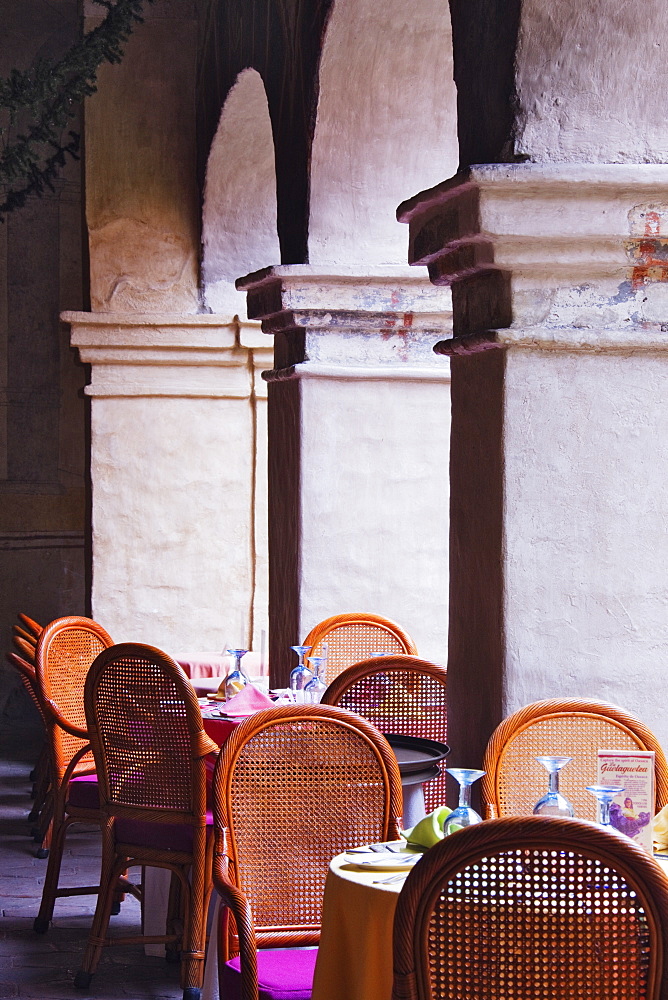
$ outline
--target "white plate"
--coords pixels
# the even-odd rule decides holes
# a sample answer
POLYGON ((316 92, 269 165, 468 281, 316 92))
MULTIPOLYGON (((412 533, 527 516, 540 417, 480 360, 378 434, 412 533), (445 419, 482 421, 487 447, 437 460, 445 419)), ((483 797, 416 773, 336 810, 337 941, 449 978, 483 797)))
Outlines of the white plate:
POLYGON ((346 863, 362 869, 382 872, 401 871, 409 871, 422 856, 422 853, 372 853, 367 854, 352 852, 346 852, 344 856, 346 863))

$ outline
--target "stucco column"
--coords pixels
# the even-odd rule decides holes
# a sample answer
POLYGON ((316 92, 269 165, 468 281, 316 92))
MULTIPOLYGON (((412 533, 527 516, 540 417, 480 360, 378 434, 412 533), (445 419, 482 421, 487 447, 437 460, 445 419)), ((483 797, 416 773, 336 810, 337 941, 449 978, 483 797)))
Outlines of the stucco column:
POLYGON ((241 280, 237 285, 248 292, 248 315, 262 319, 264 331, 275 334, 274 370, 265 375, 269 383, 269 464, 270 656, 274 683, 284 681, 295 657, 288 651, 322 618, 346 611, 372 611, 398 620, 414 637, 421 654, 444 663, 447 639, 447 532, 449 389, 449 363, 433 354, 432 344, 450 328, 450 292, 432 287, 421 275, 402 266, 362 275, 351 269, 329 267, 325 273, 306 265, 274 267, 241 280))
POLYGON ((257 399, 257 367, 270 364, 271 352, 256 324, 238 324, 213 315, 190 316, 66 313, 63 318, 72 325, 72 342, 92 371, 87 393, 91 398, 91 457, 93 555, 92 612, 116 640, 146 641, 176 655, 189 651, 221 649, 224 643, 250 643, 264 624, 266 597, 262 566, 256 570, 256 548, 263 545, 263 529, 255 524, 266 512, 256 442, 262 435, 265 402, 257 399))
POLYGON ((521 705, 540 698, 577 695, 611 700, 635 712, 668 744, 668 725, 660 696, 668 647, 668 533, 668 165, 551 165, 477 166, 400 206, 400 219, 410 224, 410 260, 428 266, 432 282, 452 284, 454 333, 435 348, 452 359, 452 395, 449 730, 453 762, 476 766, 494 724, 521 705))

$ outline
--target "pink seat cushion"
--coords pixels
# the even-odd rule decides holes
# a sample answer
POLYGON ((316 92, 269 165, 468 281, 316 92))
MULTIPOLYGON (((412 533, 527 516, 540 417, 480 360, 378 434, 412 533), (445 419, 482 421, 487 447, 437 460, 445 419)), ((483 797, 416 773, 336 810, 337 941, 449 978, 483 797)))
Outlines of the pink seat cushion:
MULTIPOLYGON (((259 1000, 311 1000, 314 971, 318 950, 316 946, 311 948, 263 949, 257 951, 258 981, 259 985, 258 994, 259 1000)), ((236 957, 220 966, 219 975, 220 996, 228 1000, 241 1000, 240 958, 236 957)))
POLYGON ((98 781, 96 774, 86 775, 76 776, 71 779, 68 792, 68 804, 75 807, 95 810, 99 809, 98 781))
MULTIPOLYGON (((152 823, 137 820, 117 819, 115 825, 115 835, 116 841, 126 844, 135 844, 144 847, 151 847, 161 850, 172 850, 182 852, 191 852, 193 844, 193 827, 187 824, 152 823)), ((207 827, 213 827, 213 816, 211 812, 207 812, 206 817, 207 827)))

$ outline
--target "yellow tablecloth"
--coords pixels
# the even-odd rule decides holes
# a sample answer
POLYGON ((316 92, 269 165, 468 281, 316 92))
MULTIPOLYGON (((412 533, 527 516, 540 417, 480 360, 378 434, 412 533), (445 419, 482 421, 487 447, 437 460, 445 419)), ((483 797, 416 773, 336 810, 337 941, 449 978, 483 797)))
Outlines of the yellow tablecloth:
POLYGON ((342 854, 331 861, 324 893, 321 936, 311 1000, 390 1000, 392 989, 392 939, 394 912, 403 881, 390 884, 373 884, 379 880, 393 877, 391 873, 361 871, 346 864, 342 854))
MULTIPOLYGON (((390 873, 360 871, 346 864, 342 854, 331 861, 324 893, 321 937, 311 1000, 391 1000, 393 972, 392 949, 393 920, 398 896, 404 881, 389 884, 374 884, 379 880, 392 877, 390 873)), ((656 858, 664 872, 668 876, 668 857, 656 858)))

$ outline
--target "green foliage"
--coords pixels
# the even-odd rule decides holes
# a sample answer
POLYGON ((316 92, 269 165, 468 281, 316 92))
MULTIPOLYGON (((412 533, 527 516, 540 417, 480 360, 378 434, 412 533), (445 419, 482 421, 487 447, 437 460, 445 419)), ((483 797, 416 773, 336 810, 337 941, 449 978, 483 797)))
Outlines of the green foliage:
POLYGON ((80 138, 73 130, 64 139, 63 132, 69 120, 76 115, 83 99, 95 92, 97 71, 103 62, 118 63, 122 58, 124 45, 137 22, 142 20, 141 11, 145 3, 154 0, 93 0, 107 11, 104 20, 70 47, 60 60, 39 60, 26 72, 12 71, 8 78, 0 81, 0 188, 4 188, 4 200, 0 207, 0 221, 7 212, 23 206, 31 194, 41 195, 47 187, 53 191, 53 182, 69 157, 78 158, 80 138))

